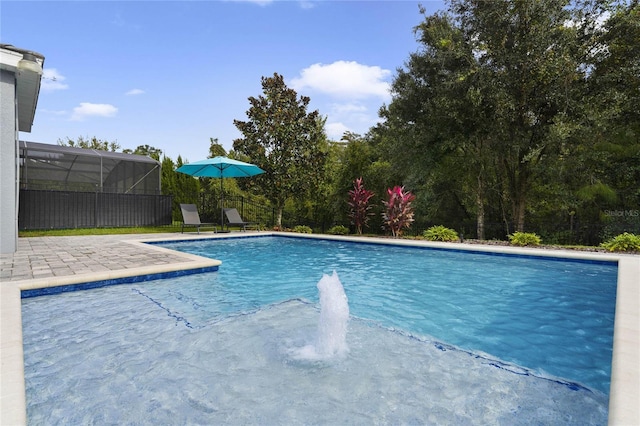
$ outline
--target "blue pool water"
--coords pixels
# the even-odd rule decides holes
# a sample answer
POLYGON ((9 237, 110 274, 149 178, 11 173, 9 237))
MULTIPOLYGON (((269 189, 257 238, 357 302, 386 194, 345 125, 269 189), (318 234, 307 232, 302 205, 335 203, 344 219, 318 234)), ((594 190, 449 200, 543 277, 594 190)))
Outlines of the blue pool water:
POLYGON ((169 248, 222 260, 222 265, 213 285, 205 290, 211 311, 207 313, 241 311, 296 297, 317 301, 316 283, 321 274, 337 271, 348 295, 351 314, 414 333, 426 334, 467 349, 484 352, 529 368, 578 382, 609 394, 617 272, 616 264, 514 256, 501 256, 463 252, 419 249, 407 247, 276 237, 264 237, 164 244, 169 248))
POLYGON ((30 424, 517 424, 606 424, 617 267, 613 264, 543 259, 280 237, 249 237, 173 243, 162 246, 223 260, 220 271, 23 299, 23 329, 28 418, 30 424), (317 284, 323 274, 331 274, 335 269, 347 295, 351 317, 347 334, 348 356, 332 362, 304 362, 290 356, 314 341, 319 314, 317 284))

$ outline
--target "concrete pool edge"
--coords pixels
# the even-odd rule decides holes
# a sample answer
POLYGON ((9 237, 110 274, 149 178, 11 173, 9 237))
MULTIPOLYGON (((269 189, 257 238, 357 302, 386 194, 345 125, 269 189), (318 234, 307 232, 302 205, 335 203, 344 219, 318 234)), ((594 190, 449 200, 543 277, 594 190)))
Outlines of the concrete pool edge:
MULTIPOLYGON (((640 256, 632 255, 509 247, 505 246, 484 246, 476 244, 444 243, 369 237, 356 237, 268 232, 202 235, 170 234, 147 236, 138 240, 121 240, 123 244, 139 244, 146 249, 167 250, 172 253, 176 252, 148 243, 171 242, 185 240, 266 236, 270 235, 381 244, 506 254, 614 262, 618 262, 618 277, 612 370, 609 410, 609 425, 640 424, 640 406, 636 403, 640 396, 640 375, 637 367, 640 357, 640 256)), ((0 350, 1 377, 0 390, 0 424, 26 424, 26 411, 20 294, 22 289, 61 285, 97 280, 106 273, 87 274, 1 283, 0 289, 0 350)), ((210 265, 213 260, 196 256, 184 254, 185 262, 168 265, 155 265, 107 272, 109 278, 139 275, 144 275, 150 271, 191 269, 201 264, 210 265)))
POLYGON ((609 406, 609 425, 640 424, 640 408, 638 404, 640 397, 640 340, 640 284, 640 259, 634 259, 623 257, 618 261, 618 280, 614 329, 614 338, 609 406))

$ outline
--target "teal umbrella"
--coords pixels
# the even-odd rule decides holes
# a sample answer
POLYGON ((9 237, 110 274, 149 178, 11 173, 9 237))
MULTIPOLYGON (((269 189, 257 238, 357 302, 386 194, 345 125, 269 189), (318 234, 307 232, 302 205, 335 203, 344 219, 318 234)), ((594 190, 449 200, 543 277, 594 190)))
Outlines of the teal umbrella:
POLYGON ((221 184, 221 227, 223 224, 223 217, 224 213, 223 204, 223 178, 231 178, 248 177, 264 173, 265 172, 256 165, 220 156, 187 164, 178 168, 177 172, 183 173, 195 177, 203 177, 220 178, 221 184))

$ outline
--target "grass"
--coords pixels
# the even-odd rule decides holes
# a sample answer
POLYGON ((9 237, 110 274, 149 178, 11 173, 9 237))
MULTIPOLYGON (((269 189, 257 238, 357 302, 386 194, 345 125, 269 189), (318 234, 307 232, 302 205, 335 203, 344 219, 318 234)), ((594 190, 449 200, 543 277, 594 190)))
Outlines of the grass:
POLYGON ((181 223, 173 224, 174 225, 157 227, 137 227, 115 228, 88 228, 66 229, 40 230, 33 230, 19 231, 19 237, 31 237, 54 236, 74 236, 97 235, 130 234, 164 233, 181 232, 181 223))
MULTIPOLYGON (((78 236, 101 235, 132 234, 172 233, 179 233, 182 229, 182 222, 175 222, 171 225, 153 227, 129 227, 117 228, 113 227, 105 228, 88 228, 66 229, 34 230, 25 230, 19 231, 19 237, 25 237, 64 236, 78 236)), ((195 232, 195 227, 189 226, 185 228, 185 232, 195 232)), ((233 229, 241 229, 239 228, 232 228, 233 229)))

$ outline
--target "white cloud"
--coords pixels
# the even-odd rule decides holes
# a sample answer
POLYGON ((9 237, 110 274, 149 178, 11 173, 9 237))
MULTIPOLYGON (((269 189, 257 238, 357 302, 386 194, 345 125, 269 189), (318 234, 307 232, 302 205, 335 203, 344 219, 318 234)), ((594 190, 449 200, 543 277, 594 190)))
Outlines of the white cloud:
POLYGON ((48 68, 43 70, 41 85, 41 89, 45 92, 50 92, 60 90, 66 90, 69 86, 62 82, 67 78, 62 75, 54 68, 48 68))
POLYGON ((343 135, 345 131, 350 131, 352 130, 341 122, 330 122, 332 123, 326 122, 325 127, 327 137, 331 140, 339 141, 343 135))
POLYGON ((71 118, 71 120, 76 121, 81 121, 88 117, 94 116, 107 117, 112 117, 117 113, 118 109, 112 105, 108 104, 98 104, 83 102, 79 106, 74 108, 71 118))
POLYGON ((356 103, 351 103, 343 104, 335 103, 330 105, 332 113, 341 114, 347 114, 366 113, 368 109, 364 105, 356 103))
POLYGON ((130 96, 136 95, 140 95, 145 93, 145 91, 140 89, 132 89, 125 93, 125 95, 130 96))
POLYGON ((300 77, 291 80, 290 85, 293 89, 299 92, 307 89, 323 93, 335 97, 360 99, 372 97, 377 97, 386 100, 390 98, 389 89, 391 84, 386 81, 391 75, 391 71, 383 69, 377 66, 369 66, 360 64, 354 61, 338 61, 327 65, 318 63, 302 70, 300 77))
POLYGON ((333 140, 340 140, 345 131, 361 134, 366 133, 370 128, 378 123, 380 119, 377 115, 377 110, 373 112, 374 106, 368 106, 358 102, 353 102, 349 103, 333 103, 328 105, 329 112, 325 129, 329 138, 333 140))

